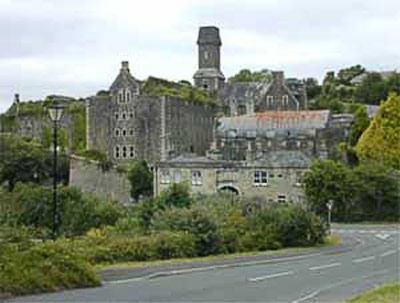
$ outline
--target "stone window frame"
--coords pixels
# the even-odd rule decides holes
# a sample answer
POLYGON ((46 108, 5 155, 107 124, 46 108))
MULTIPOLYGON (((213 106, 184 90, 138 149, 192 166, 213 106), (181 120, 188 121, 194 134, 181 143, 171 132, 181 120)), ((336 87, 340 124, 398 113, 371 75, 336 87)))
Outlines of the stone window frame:
POLYGON ((126 103, 129 103, 131 100, 131 92, 129 88, 126 88, 124 91, 125 95, 125 99, 126 103))
POLYGON ((119 104, 126 103, 124 102, 125 100, 124 89, 119 89, 117 95, 117 103, 119 104))
POLYGON ((191 184, 195 186, 201 186, 203 184, 202 179, 202 172, 199 170, 192 170, 191 173, 191 184))
POLYGON ((129 145, 129 158, 133 159, 134 157, 135 159, 136 155, 135 149, 133 145, 129 145))
POLYGON ((134 128, 129 128, 128 133, 128 134, 130 137, 134 136, 134 128))
POLYGON ((114 158, 119 159, 120 159, 121 155, 120 152, 121 152, 120 148, 121 149, 119 145, 116 145, 114 148, 114 158))
POLYGON ((171 180, 170 177, 170 173, 168 169, 161 169, 160 172, 160 183, 163 184, 170 184, 171 180))
POLYGON ((121 120, 127 120, 128 116, 128 115, 126 111, 122 111, 121 114, 121 120))
POLYGON ((182 174, 180 169, 175 169, 173 172, 173 177, 174 183, 180 183, 182 179, 182 174))
POLYGON ((128 154, 127 152, 128 150, 126 145, 123 145, 121 149, 122 149, 122 154, 121 158, 123 159, 127 159, 128 158, 128 154))
POLYGON ((114 112, 114 116, 116 120, 120 120, 120 113, 118 112, 114 112))
POLYGON ((117 138, 118 137, 121 135, 121 131, 120 128, 117 127, 116 129, 115 127, 114 134, 117 138))
POLYGON ((267 95, 266 100, 267 106, 275 104, 274 103, 274 99, 275 99, 273 95, 267 95))
POLYGON ((277 198, 277 202, 280 203, 286 203, 287 201, 287 195, 282 193, 278 193, 277 198))
POLYGON ((254 170, 253 175, 253 186, 259 187, 260 186, 267 186, 268 184, 268 171, 266 170, 254 170))
POLYGON ((288 105, 289 103, 289 96, 288 95, 284 95, 283 97, 282 95, 282 105, 288 105))
POLYGON ((134 119, 134 112, 132 111, 128 111, 128 118, 130 119, 134 119))
POLYGON ((122 128, 121 135, 122 137, 126 137, 128 134, 128 132, 126 128, 122 128))

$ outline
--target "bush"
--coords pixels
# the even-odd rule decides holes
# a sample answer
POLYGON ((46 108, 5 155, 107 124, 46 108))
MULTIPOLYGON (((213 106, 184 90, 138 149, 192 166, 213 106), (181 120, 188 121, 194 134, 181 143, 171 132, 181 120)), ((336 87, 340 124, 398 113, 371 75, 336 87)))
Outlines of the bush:
POLYGON ((100 285, 100 281, 94 270, 88 262, 85 256, 72 250, 61 240, 56 242, 50 242, 33 245, 26 249, 22 250, 18 245, 10 243, 3 245, 0 255, 0 292, 18 295, 63 289, 82 287, 95 286, 100 285))
POLYGON ((220 251, 219 246, 220 237, 217 225, 213 217, 197 209, 180 209, 177 208, 173 209, 168 209, 155 215, 152 221, 152 228, 157 231, 185 232, 193 235, 196 240, 196 249, 197 255, 204 256, 219 252, 220 251))
MULTIPOLYGON (((67 235, 81 235, 91 228, 114 224, 122 215, 123 208, 115 202, 105 200, 101 200, 88 194, 83 194, 80 190, 70 187, 59 187, 58 194, 58 199, 61 222, 60 233, 67 235)), ((29 184, 17 184, 15 190, 4 198, 0 198, 1 208, 7 211, 0 216, 0 220, 4 223, 29 226, 36 228, 40 228, 49 233, 53 226, 53 203, 52 188, 29 184)))

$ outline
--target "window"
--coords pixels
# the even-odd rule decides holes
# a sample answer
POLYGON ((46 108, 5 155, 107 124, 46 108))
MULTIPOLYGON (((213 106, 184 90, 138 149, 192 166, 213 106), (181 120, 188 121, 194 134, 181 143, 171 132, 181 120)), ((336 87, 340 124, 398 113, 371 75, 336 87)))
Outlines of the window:
POLYGON ((268 107, 270 105, 273 105, 274 101, 274 97, 272 96, 267 96, 267 99, 266 99, 268 107))
POLYGON ((123 90, 120 90, 118 93, 118 103, 123 103, 124 99, 123 90))
POLYGON ((268 180, 267 171, 254 171, 254 186, 267 186, 268 182, 268 180))
POLYGON ((116 128, 114 132, 114 133, 116 137, 120 136, 120 129, 118 128, 116 128))
POLYGON ((131 98, 131 94, 129 89, 126 89, 125 91, 126 101, 129 102, 130 102, 131 98))
POLYGON ((134 146, 129 146, 129 158, 135 158, 135 153, 134 146))
POLYGON ((192 171, 191 174, 191 179, 192 185, 202 185, 202 178, 201 171, 192 171))
POLYGON ((133 119, 134 117, 134 113, 131 111, 129 111, 128 114, 130 119, 133 119))
POLYGON ((115 115, 115 119, 118 120, 119 120, 120 117, 119 112, 115 112, 114 115, 115 115))
POLYGON ((160 183, 163 184, 169 184, 170 182, 170 175, 168 170, 161 170, 160 173, 160 183))
POLYGON ((237 109, 237 112, 239 116, 242 115, 246 115, 246 106, 244 105, 239 105, 237 109))
POLYGON ((122 146, 122 158, 125 159, 127 158, 127 147, 126 146, 122 146))
POLYGON ((179 170, 175 170, 174 173, 174 183, 180 183, 181 181, 181 171, 179 170))
POLYGON ((114 157, 117 159, 121 158, 120 157, 120 148, 119 146, 115 146, 114 151, 114 157))
POLYGON ((204 57, 207 61, 208 57, 208 53, 206 50, 204 53, 204 57))
POLYGON ((127 131, 124 127, 124 129, 122 129, 122 136, 125 137, 127 136, 127 131))
POLYGON ((277 198, 277 202, 280 203, 286 203, 286 195, 282 194, 278 194, 277 198))
POLYGON ((122 120, 126 120, 127 118, 127 113, 126 112, 122 112, 122 117, 121 118, 122 120))
POLYGON ((284 178, 283 177, 283 174, 281 173, 280 173, 276 176, 280 179, 284 178))
POLYGON ((135 129, 131 128, 129 130, 129 136, 134 136, 134 130, 135 129))
POLYGON ((288 105, 289 100, 288 95, 284 95, 282 98, 282 101, 283 105, 288 105))

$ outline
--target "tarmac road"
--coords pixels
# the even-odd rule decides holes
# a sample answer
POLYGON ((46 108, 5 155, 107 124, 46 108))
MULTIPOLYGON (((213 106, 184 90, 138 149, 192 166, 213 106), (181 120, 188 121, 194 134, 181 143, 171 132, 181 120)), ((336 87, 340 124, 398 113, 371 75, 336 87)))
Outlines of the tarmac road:
POLYGON ((236 260, 236 264, 213 263, 206 266, 168 268, 153 272, 129 275, 121 269, 121 276, 113 275, 102 287, 64 291, 55 293, 15 298, 6 302, 166 302, 234 302, 339 302, 363 290, 389 280, 400 279, 400 233, 398 225, 375 225, 371 226, 361 225, 334 225, 333 233, 340 234, 343 239, 357 239, 356 243, 346 249, 313 251, 305 254, 259 259, 236 260))

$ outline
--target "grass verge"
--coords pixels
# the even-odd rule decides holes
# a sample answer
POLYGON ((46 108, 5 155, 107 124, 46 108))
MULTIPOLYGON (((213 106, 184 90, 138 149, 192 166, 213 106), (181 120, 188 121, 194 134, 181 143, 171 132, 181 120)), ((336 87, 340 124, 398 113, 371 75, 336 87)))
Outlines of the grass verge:
MULTIPOLYGON (((143 267, 157 266, 175 264, 180 264, 198 262, 198 263, 207 262, 215 260, 228 260, 237 258, 241 257, 252 256, 282 256, 293 253, 299 253, 310 252, 316 247, 294 247, 292 248, 286 248, 275 250, 248 252, 228 254, 213 255, 204 257, 184 258, 175 258, 166 260, 162 260, 133 262, 127 262, 105 263, 97 264, 95 268, 99 270, 107 268, 128 267, 134 267, 138 268, 143 267)), ((317 247, 334 246, 341 244, 341 239, 339 235, 330 235, 325 238, 323 243, 316 246, 317 247)))
POLYGON ((396 303, 400 302, 400 280, 395 282, 391 282, 379 287, 366 291, 362 294, 349 299, 345 302, 352 303, 396 303))

